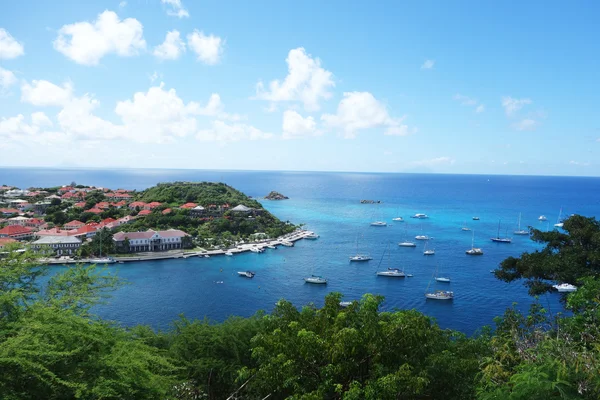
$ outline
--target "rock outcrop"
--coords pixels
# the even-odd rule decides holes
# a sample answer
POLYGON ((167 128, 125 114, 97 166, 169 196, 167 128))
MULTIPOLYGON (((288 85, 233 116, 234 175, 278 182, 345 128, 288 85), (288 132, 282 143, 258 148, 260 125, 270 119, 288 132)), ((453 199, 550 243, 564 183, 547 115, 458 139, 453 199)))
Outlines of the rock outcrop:
POLYGON ((285 196, 284 195, 280 193, 275 191, 271 191, 265 198, 265 199, 270 200, 282 200, 289 199, 289 197, 285 196))

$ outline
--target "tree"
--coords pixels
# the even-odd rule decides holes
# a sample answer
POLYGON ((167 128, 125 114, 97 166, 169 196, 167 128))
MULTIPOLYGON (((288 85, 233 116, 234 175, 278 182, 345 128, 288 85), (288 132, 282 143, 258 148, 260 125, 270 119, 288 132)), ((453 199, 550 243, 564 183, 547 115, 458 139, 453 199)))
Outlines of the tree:
POLYGON ((564 223, 564 233, 557 230, 545 232, 532 228, 531 239, 546 246, 542 249, 531 253, 525 252, 519 257, 509 257, 501 263, 500 268, 495 271, 495 276, 503 281, 510 282, 521 279, 525 279, 531 295, 537 295, 551 290, 553 282, 576 284, 581 278, 600 276, 600 224, 596 219, 576 215, 567 219, 564 223))

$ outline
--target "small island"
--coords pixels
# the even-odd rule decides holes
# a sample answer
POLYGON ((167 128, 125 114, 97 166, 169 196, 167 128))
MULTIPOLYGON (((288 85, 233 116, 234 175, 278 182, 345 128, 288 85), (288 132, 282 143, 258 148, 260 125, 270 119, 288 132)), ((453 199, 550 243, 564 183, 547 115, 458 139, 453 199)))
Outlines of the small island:
POLYGON ((285 200, 290 198, 276 191, 272 191, 264 198, 267 200, 285 200))

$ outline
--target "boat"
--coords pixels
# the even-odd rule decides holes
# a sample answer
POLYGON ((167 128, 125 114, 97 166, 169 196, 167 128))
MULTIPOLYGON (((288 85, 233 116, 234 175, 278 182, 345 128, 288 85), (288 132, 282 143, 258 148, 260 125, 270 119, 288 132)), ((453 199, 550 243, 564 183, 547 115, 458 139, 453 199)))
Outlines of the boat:
POLYGON ((437 290, 437 291, 430 293, 425 293, 425 297, 428 299, 439 300, 453 300, 455 294, 451 291, 437 290))
POLYGON ((481 219, 477 216, 472 217, 472 220, 479 220, 481 219))
POLYGON ((542 215, 538 217, 538 220, 541 221, 546 221, 547 219, 547 217, 543 215, 542 215))
POLYGON ((202 257, 206 258, 210 258, 211 257, 207 254, 202 257))
POLYGON ((345 308, 350 306, 354 302, 348 301, 340 301, 339 303, 340 307, 345 308))
POLYGON ((467 226, 466 221, 465 221, 461 229, 463 231, 471 231, 471 229, 467 226))
POLYGON ((438 282, 446 283, 450 283, 450 278, 448 277, 439 276, 440 271, 439 273, 440 268, 436 267, 435 277, 434 279, 438 282))
POLYGON ((387 225, 387 223, 383 221, 377 221, 370 223, 371 226, 382 227, 388 226, 387 225))
POLYGON ((288 247, 292 247, 294 246, 294 242, 283 240, 282 242, 281 240, 281 245, 288 247))
POLYGON ((435 250, 433 249, 428 249, 427 247, 428 241, 426 241, 424 247, 423 255, 433 255, 435 254, 435 250))
POLYGON ((227 256, 233 256, 233 253, 230 251, 228 251, 224 254, 227 256))
POLYGON ((414 237, 416 238, 414 239, 419 240, 430 240, 430 237, 426 235, 418 235, 414 237))
POLYGON ((250 250, 251 252, 258 253, 263 253, 265 250, 263 248, 255 247, 251 247, 250 250))
POLYGON ((304 279, 306 283, 315 284, 327 284, 327 279, 323 278, 324 277, 313 275, 309 276, 311 277, 304 278, 304 279))
POLYGON ((573 285, 566 283, 561 283, 563 284, 559 284, 553 285, 553 289, 554 288, 559 292, 564 293, 573 292, 577 290, 577 287, 573 285))
POLYGON ((273 245, 268 245, 266 246, 270 249, 277 249, 277 247, 273 245))
POLYGON ((319 235, 313 232, 309 232, 304 238, 310 240, 315 240, 319 238, 319 235))
POLYGON ((349 257, 349 261, 352 262, 363 262, 371 260, 372 258, 371 256, 367 254, 363 254, 359 252, 359 235, 357 235, 356 246, 356 254, 352 256, 349 257))
POLYGON ((236 273, 240 276, 248 278, 253 278, 255 276, 255 272, 249 271, 239 271, 236 273))
POLYGON ((401 217, 396 217, 392 219, 393 221, 398 222, 404 222, 404 219, 401 217))
POLYGON ((412 277, 415 275, 411 274, 406 274, 406 277, 412 277))
POLYGON ((562 206, 559 212, 559 215, 557 219, 557 223, 553 225, 555 226, 553 227, 562 228, 563 228, 564 224, 561 220, 562 214, 562 206))
POLYGON ((117 262, 112 258, 110 257, 98 257, 96 258, 90 258, 88 261, 89 263, 94 264, 112 264, 117 262))
POLYGON ((472 231, 472 248, 466 251, 466 254, 469 255, 482 255, 484 254, 481 248, 474 248, 474 231, 472 231))
POLYGON ((421 219, 426 219, 430 217, 426 214, 418 213, 410 217, 412 218, 421 219))
POLYGON ((406 275, 400 269, 396 268, 388 268, 388 270, 386 271, 379 271, 375 274, 378 276, 391 277, 395 277, 404 278, 406 275))
POLYGON ((497 236, 496 238, 491 238, 492 241, 499 243, 510 243, 512 242, 512 238, 506 237, 502 238, 499 236, 500 224, 500 220, 499 220, 497 236))
POLYGON ((408 241, 403 241, 405 242, 400 242, 399 241, 398 246, 403 247, 416 247, 416 243, 408 241))
POLYGON ((515 231, 514 232, 515 235, 529 235, 529 232, 530 231, 521 229, 521 213, 519 213, 518 226, 517 230, 515 231))

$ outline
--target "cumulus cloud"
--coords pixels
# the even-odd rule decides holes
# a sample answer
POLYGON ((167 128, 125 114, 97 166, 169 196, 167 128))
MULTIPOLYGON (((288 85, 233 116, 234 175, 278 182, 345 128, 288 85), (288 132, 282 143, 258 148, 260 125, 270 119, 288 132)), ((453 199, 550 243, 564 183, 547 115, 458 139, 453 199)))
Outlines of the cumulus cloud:
POLYGON ((194 30, 194 32, 187 35, 188 46, 197 56, 198 60, 208 65, 214 65, 220 62, 223 51, 225 41, 221 38, 212 34, 206 36, 202 31, 194 30))
POLYGON ((421 64, 421 69, 427 69, 425 70, 433 69, 434 65, 435 65, 435 61, 434 60, 426 59, 422 65, 421 64))
POLYGON ((12 71, 7 70, 0 67, 0 92, 1 92, 7 89, 11 86, 15 84, 17 81, 16 77, 12 71))
POLYGON ((300 47, 301 48, 291 49, 286 60, 288 67, 288 74, 283 81, 277 80, 270 81, 267 90, 263 82, 259 82, 256 87, 256 99, 278 102, 300 101, 304 104, 304 108, 309 111, 315 111, 320 108, 319 103, 321 99, 329 99, 331 96, 329 89, 335 86, 333 79, 333 74, 321 67, 321 62, 318 58, 314 58, 307 54, 304 48, 300 47))
POLYGON ((375 98, 370 92, 345 92, 338 106, 336 114, 323 114, 321 118, 325 125, 331 128, 338 128, 343 130, 345 138, 354 138, 358 131, 366 129, 384 127, 386 135, 390 135, 403 136, 417 131, 414 129, 409 129, 408 126, 402 124, 403 118, 393 118, 389 114, 386 106, 375 98))
POLYGON ((185 43, 181 40, 180 33, 176 30, 167 32, 164 42, 154 48, 153 55, 158 58, 162 60, 174 60, 179 58, 181 54, 185 52, 185 43))
POLYGON ((107 10, 100 14, 94 22, 80 22, 62 26, 58 32, 58 36, 53 43, 55 49, 70 59, 79 64, 90 66, 98 65, 101 59, 108 54, 114 53, 120 56, 133 56, 146 48, 146 43, 143 37, 143 26, 139 21, 133 18, 128 18, 121 21, 115 12, 107 10))
POLYGON ((42 128, 52 126, 52 123, 48 117, 42 112, 36 112, 32 114, 31 113, 30 122, 27 122, 26 118, 22 113, 14 117, 0 119, 0 136, 5 139, 12 140, 19 142, 23 142, 35 138, 37 141, 37 137, 42 133, 42 128))
POLYGON ((453 96, 454 100, 458 102, 462 105, 464 106, 473 107, 473 108, 476 113, 480 113, 484 111, 486 107, 482 104, 480 104, 478 100, 474 98, 472 98, 468 96, 458 93, 453 96))
POLYGON ((501 103, 505 110, 507 116, 511 117, 512 116, 526 105, 527 105, 532 103, 531 99, 527 98, 517 99, 518 98, 513 98, 509 96, 504 96, 506 97, 502 97, 501 103))
POLYGON ((0 59, 13 59, 20 56, 24 54, 24 49, 23 45, 16 40, 9 32, 2 28, 0 28, 0 59))
POLYGON ((293 110, 286 110, 283 115, 283 122, 282 126, 283 136, 284 139, 289 139, 310 136, 314 136, 319 134, 316 128, 316 122, 312 116, 304 118, 297 112, 293 110))
POLYGON ((210 129, 199 130, 195 138, 201 141, 208 141, 225 143, 243 140, 261 140, 273 138, 273 134, 264 132, 250 125, 238 123, 228 124, 225 122, 218 120, 213 121, 210 129))
POLYGON ((181 0, 161 0, 161 3, 167 5, 167 15, 176 17, 181 18, 189 17, 189 13, 184 7, 181 0))
POLYGON ((73 88, 71 83, 69 82, 64 83, 62 87, 45 80, 34 80, 30 83, 26 82, 21 86, 21 101, 37 106, 64 106, 72 99, 73 93, 73 88))

